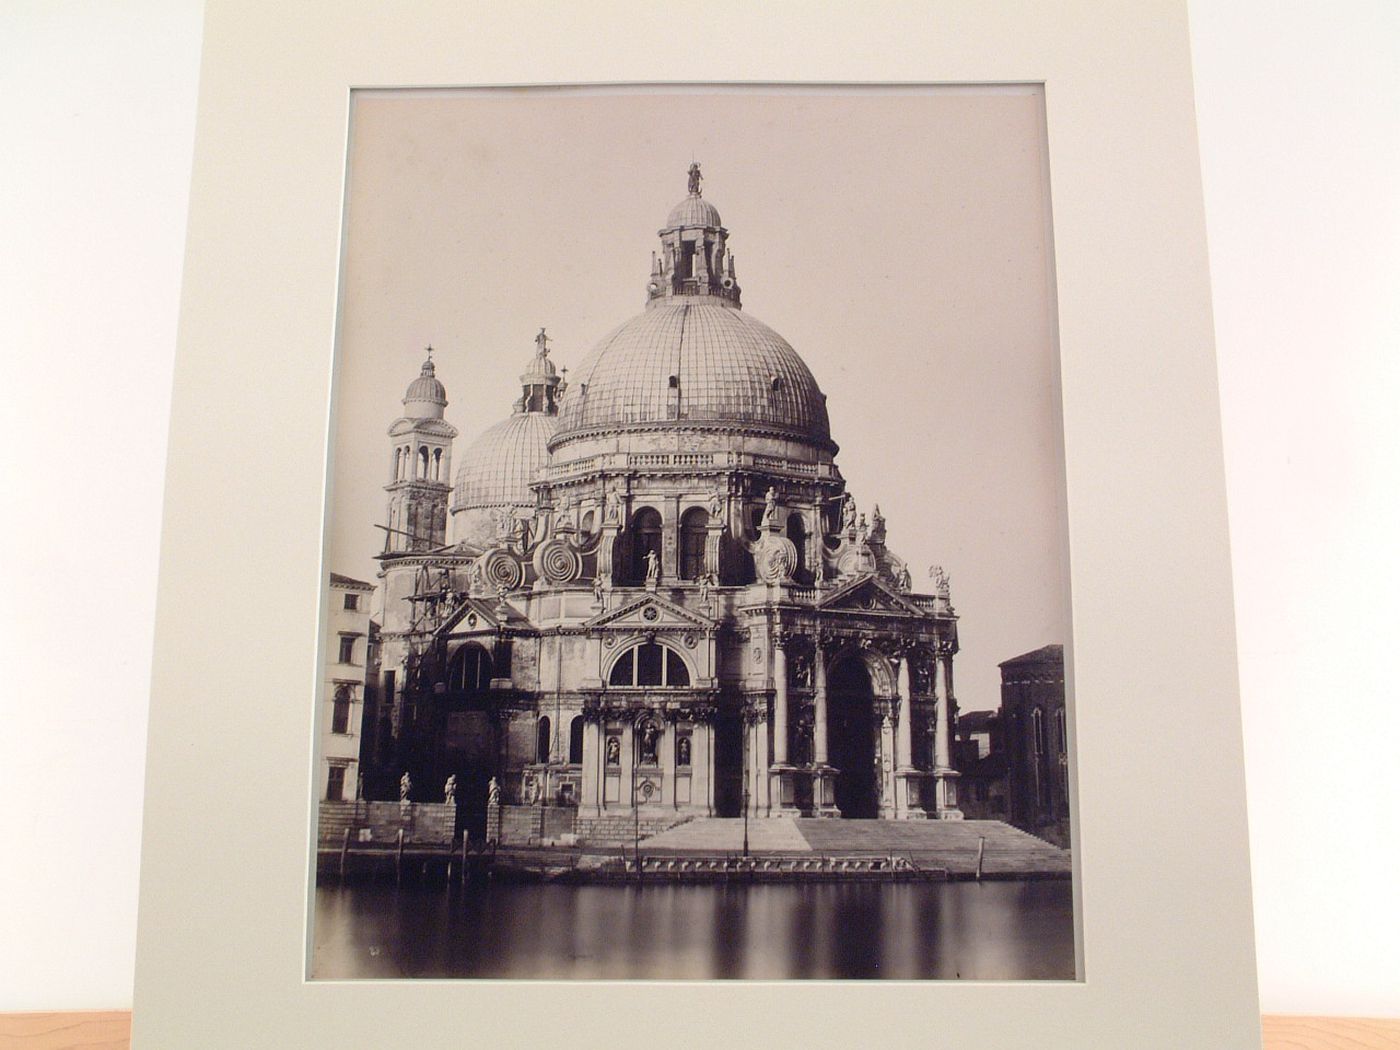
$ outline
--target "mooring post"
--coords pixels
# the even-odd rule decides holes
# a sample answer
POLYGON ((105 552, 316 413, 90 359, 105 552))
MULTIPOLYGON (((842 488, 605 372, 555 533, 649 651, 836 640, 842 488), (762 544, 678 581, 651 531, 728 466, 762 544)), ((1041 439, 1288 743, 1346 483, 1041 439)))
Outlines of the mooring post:
POLYGON ((462 859, 461 880, 464 885, 467 878, 467 873, 469 842, 469 834, 464 827, 462 839, 462 859))
POLYGON ((347 857, 351 835, 351 827, 347 826, 345 830, 340 854, 339 865, 339 878, 342 884, 345 880, 347 857))
POLYGON ((396 885, 401 884, 404 842, 405 835, 403 829, 399 828, 397 834, 396 873, 396 885))
POLYGON ((980 882, 982 877, 983 869, 983 861, 986 841, 985 836, 979 837, 979 844, 976 869, 976 880, 980 882))

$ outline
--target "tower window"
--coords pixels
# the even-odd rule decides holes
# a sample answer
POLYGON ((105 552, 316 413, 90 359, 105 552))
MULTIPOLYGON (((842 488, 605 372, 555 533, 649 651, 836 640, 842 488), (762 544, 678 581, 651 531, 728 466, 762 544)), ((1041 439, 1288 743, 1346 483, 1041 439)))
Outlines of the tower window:
POLYGON ((581 764, 583 759, 584 719, 582 714, 573 718, 570 723, 569 756, 568 760, 570 764, 581 764))
POLYGON ((359 608, 359 595, 355 593, 348 593, 344 595, 344 609, 348 611, 357 611, 359 608))
POLYGON ((644 507, 634 515, 632 524, 633 536, 632 583, 640 583, 646 579, 648 564, 648 553, 654 553, 659 562, 661 556, 662 524, 660 515, 654 508, 644 507))
POLYGON ((339 644, 338 663, 347 664, 353 663, 355 640, 354 635, 342 635, 339 639, 339 644))
POLYGON ((797 556, 796 571, 800 573, 806 571, 807 551, 807 537, 802 516, 798 513, 793 513, 788 516, 786 524, 787 538, 795 545, 797 556))
POLYGON ((429 475, 429 457, 427 448, 420 446, 418 453, 418 477, 421 479, 427 479, 429 475))
POLYGON ((550 760, 551 726, 549 716, 542 716, 537 723, 536 756, 536 761, 540 763, 546 763, 550 760))
POLYGON ((705 509, 696 507, 686 511, 681 520, 679 540, 679 573, 682 578, 688 580, 699 580, 705 571, 705 552, 709 515, 705 509))
POLYGON ((328 770, 326 799, 330 801, 341 801, 344 797, 344 786, 346 767, 339 765, 331 765, 328 770))
POLYGON ((441 471, 442 449, 434 449, 432 455, 432 479, 436 481, 441 479, 441 471))

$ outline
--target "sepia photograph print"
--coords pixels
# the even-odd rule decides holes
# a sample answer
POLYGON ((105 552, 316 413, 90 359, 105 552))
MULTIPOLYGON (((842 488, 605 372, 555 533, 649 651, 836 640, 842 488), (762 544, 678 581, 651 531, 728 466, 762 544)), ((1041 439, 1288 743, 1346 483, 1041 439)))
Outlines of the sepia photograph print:
POLYGON ((1076 981, 1084 976, 1076 910, 1071 600, 1045 103, 1041 87, 657 86, 356 91, 351 96, 325 543, 321 682, 315 703, 310 977, 314 980, 447 978, 1076 981))

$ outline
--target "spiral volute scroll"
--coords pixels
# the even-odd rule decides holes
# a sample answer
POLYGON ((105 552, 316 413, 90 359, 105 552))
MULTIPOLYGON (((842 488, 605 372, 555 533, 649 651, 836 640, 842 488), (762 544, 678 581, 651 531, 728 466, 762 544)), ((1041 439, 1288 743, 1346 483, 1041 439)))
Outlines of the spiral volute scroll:
POLYGON ((784 582, 791 579, 798 565, 798 554, 795 545, 787 538, 770 534, 765 536, 755 557, 755 566, 758 578, 769 584, 784 582))
POLYGON ((514 590, 520 586, 524 578, 523 568, 518 560, 506 550, 498 547, 490 550, 481 556, 483 578, 488 588, 504 587, 508 590, 514 590))
POLYGON ((534 555, 534 566, 538 576, 552 586, 562 585, 578 580, 582 571, 582 561, 578 553, 569 542, 561 538, 555 537, 540 544, 534 555))

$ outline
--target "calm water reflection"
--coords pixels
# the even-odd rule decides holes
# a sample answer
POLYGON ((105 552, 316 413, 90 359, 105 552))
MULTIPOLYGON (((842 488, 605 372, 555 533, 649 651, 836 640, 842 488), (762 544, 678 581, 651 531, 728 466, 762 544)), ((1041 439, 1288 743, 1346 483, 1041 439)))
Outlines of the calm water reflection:
POLYGON ((641 887, 490 884, 468 888, 358 886, 317 888, 315 905, 313 974, 317 978, 524 978, 557 979, 858 978, 1071 979, 1075 978, 1071 883, 1067 881, 956 883, 647 886, 641 887))

